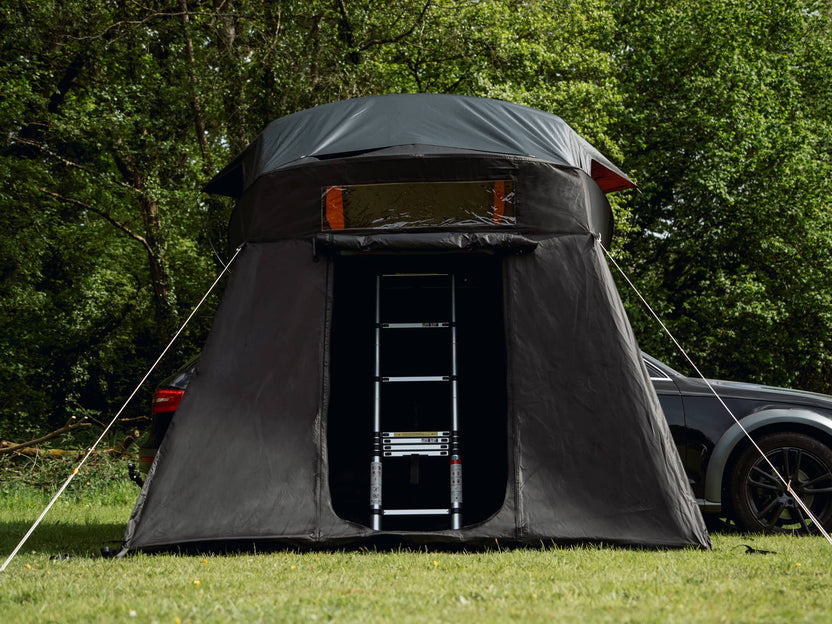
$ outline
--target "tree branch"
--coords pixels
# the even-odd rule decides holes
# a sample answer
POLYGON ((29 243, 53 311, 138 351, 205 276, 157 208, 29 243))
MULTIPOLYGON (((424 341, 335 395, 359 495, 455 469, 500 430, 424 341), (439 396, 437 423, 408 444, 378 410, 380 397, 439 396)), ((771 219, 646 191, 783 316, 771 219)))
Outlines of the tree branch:
POLYGON ((84 40, 100 39, 105 37, 111 30, 124 26, 140 26, 158 18, 173 18, 186 16, 201 16, 220 17, 227 16, 236 17, 233 13, 228 14, 216 12, 186 11, 173 11, 169 12, 154 12, 141 19, 133 20, 122 20, 111 24, 99 33, 94 35, 82 36, 75 36, 69 35, 69 38, 79 41, 84 40))
POLYGON ((5 441, 0 448, 0 455, 14 453, 26 448, 31 447, 59 436, 81 427, 90 427, 90 423, 85 422, 87 418, 86 416, 77 421, 75 417, 71 418, 60 428, 50 433, 24 443, 8 445, 5 441))
POLYGON ((44 188, 37 189, 43 193, 59 200, 79 207, 85 210, 88 210, 102 217, 111 224, 125 233, 130 237, 139 242, 149 253, 153 253, 145 238, 135 233, 125 225, 113 218, 105 212, 88 203, 62 195, 44 188))
MULTIPOLYGON (((41 143, 18 136, 11 139, 15 142, 33 147, 57 160, 66 166, 74 168, 94 176, 100 176, 100 173, 93 171, 50 150, 41 143)), ((139 193, 140 191, 130 184, 116 180, 110 180, 115 184, 123 188, 139 193)))
POLYGON ((404 39, 413 33, 416 28, 422 21, 425 15, 432 4, 432 0, 427 0, 418 17, 413 22, 410 28, 391 38, 381 39, 371 39, 364 42, 358 47, 358 50, 364 51, 374 46, 392 43, 396 43, 404 39))

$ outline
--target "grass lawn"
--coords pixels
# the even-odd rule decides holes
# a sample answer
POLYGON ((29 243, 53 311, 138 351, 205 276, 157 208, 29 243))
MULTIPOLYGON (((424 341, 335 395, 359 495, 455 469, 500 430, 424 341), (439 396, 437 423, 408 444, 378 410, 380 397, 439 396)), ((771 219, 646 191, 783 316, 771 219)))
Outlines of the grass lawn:
MULTIPOLYGON (((138 490, 127 481, 90 482, 79 476, 0 578, 0 622, 313 622, 627 622, 832 622, 832 547, 819 537, 805 538, 712 534, 714 551, 644 551, 592 546, 582 547, 496 550, 487 552, 377 551, 283 552, 219 556, 135 555, 119 560, 96 557, 100 546, 119 540, 138 490), (772 553, 748 555, 744 544, 772 553)), ((51 497, 29 486, 0 484, 0 561, 5 559, 51 497)))

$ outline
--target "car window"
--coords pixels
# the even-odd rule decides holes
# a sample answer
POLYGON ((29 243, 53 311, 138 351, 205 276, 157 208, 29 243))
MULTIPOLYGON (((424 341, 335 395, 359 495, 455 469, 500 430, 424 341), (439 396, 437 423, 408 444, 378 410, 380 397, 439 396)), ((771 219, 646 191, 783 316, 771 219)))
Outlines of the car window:
POLYGON ((649 362, 645 360, 644 362, 648 372, 651 380, 670 380, 670 377, 659 369, 649 362))

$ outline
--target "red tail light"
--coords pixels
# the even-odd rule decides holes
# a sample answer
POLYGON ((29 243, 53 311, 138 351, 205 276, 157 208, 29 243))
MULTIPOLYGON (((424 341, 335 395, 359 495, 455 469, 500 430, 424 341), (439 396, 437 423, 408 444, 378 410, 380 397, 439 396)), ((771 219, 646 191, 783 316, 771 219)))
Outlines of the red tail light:
POLYGON ((177 409, 184 394, 184 390, 170 389, 159 389, 154 395, 152 402, 152 414, 164 412, 172 412, 177 409))

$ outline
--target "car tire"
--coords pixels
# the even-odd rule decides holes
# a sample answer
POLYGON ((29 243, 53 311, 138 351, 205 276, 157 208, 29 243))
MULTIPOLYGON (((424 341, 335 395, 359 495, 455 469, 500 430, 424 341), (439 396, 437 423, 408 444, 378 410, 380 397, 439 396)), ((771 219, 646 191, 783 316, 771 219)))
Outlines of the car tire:
MULTIPOLYGON (((769 464, 753 445, 743 451, 738 458, 732 476, 730 498, 736 522, 746 531, 816 533, 818 529, 785 486, 777 477, 769 464)), ((783 432, 763 436, 756 442, 764 454, 809 509, 825 530, 832 528, 832 448, 803 433, 783 432)))

